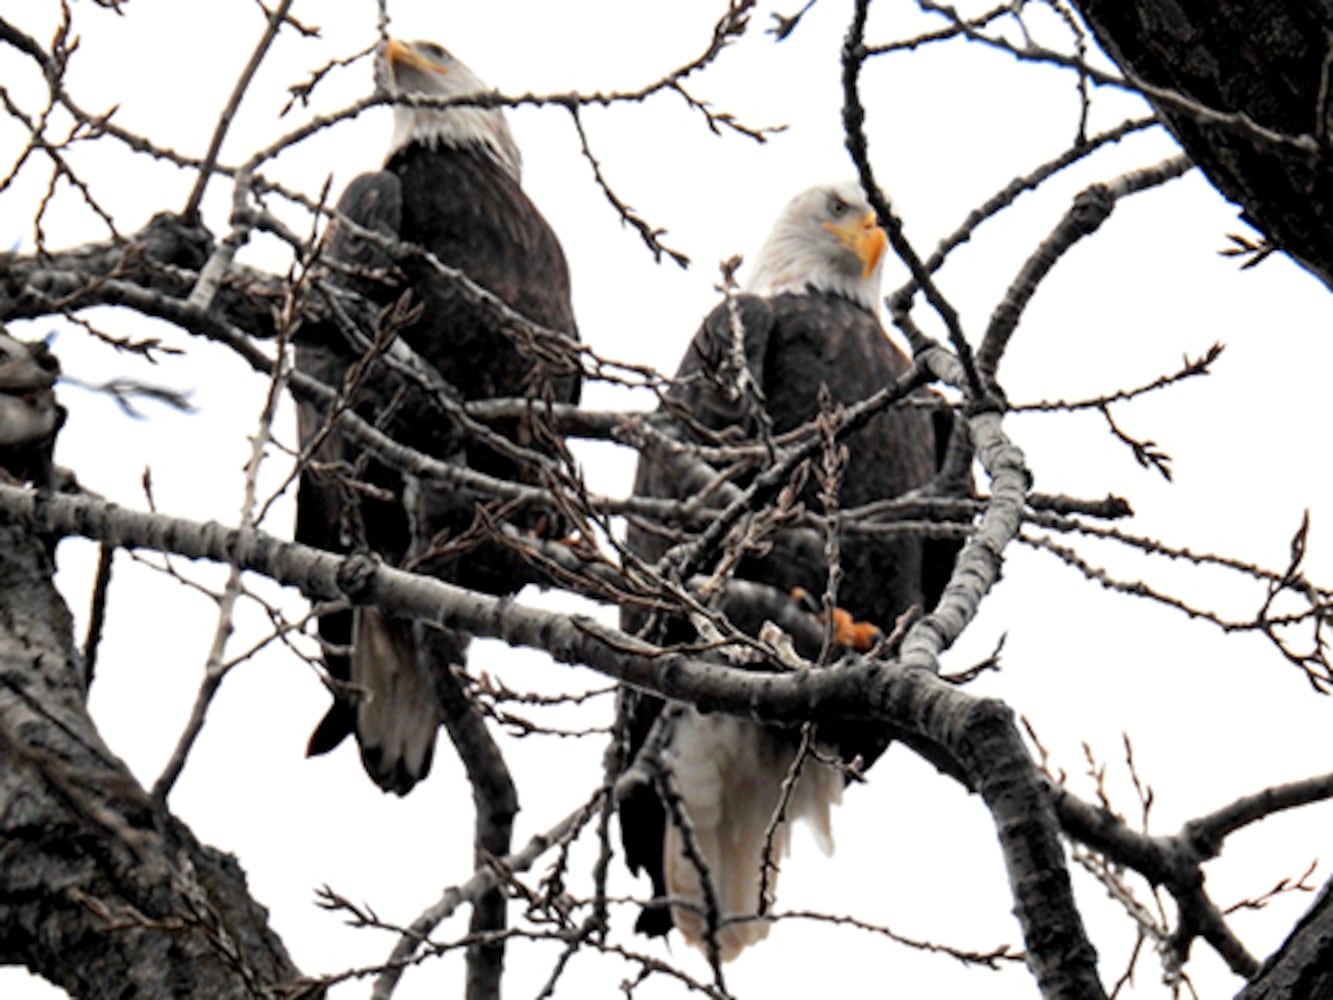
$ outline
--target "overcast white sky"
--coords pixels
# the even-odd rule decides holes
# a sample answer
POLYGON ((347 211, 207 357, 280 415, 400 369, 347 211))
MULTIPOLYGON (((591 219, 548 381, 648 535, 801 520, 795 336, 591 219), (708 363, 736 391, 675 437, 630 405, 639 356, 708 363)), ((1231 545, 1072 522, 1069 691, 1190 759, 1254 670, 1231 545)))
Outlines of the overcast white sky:
MULTIPOLYGON (((1080 397, 1148 381, 1220 340, 1228 345, 1215 375, 1116 409, 1122 426, 1173 455, 1174 483, 1140 468, 1096 416, 1016 416, 1008 424, 1043 492, 1129 497, 1138 513, 1127 530, 1280 568, 1304 509, 1312 514, 1310 575, 1333 579, 1322 387, 1330 362, 1328 291, 1281 256, 1245 273, 1216 253, 1244 223, 1197 174, 1123 203, 1101 233, 1060 263, 1026 315, 1001 372, 1011 401, 1080 397)), ((671 369, 713 300, 719 259, 754 252, 782 203, 806 185, 852 173, 841 143, 838 49, 851 4, 821 0, 794 36, 779 45, 759 30, 798 0, 758 9, 755 28, 695 84, 694 93, 752 125, 789 125, 763 147, 737 135, 716 136, 676 97, 585 112, 586 128, 616 192, 695 261, 688 271, 656 263, 595 189, 564 110, 520 108, 510 118, 526 159, 525 186, 562 238, 571 263, 580 332, 601 354, 671 369)), ((963 670, 1007 635, 1002 672, 976 683, 1028 717, 1061 768, 1081 777, 1084 740, 1109 767, 1121 809, 1135 807, 1119 764, 1124 732, 1157 796, 1153 829, 1170 833, 1185 819, 1266 785, 1328 771, 1327 704, 1266 644, 1102 591, 1046 557, 1016 548, 996 592, 944 665, 963 670)), ((313 974, 383 960, 393 942, 313 907, 313 890, 324 883, 404 924, 468 873, 471 803, 446 747, 430 780, 405 800, 381 795, 363 774, 352 746, 314 762, 300 756, 326 697, 307 665, 278 648, 244 663, 227 681, 171 804, 204 841, 236 853, 299 966, 313 974)), ((1074 134, 1079 105, 1071 76, 954 44, 878 61, 864 74, 873 162, 919 249, 928 250, 991 192, 1060 152, 1074 134)), ((1020 942, 991 825, 982 805, 895 748, 834 817, 839 853, 826 861, 803 833, 783 874, 780 905, 852 913, 910 936, 979 949, 1020 942)), ((149 407, 144 421, 124 418, 109 401, 69 386, 61 397, 72 412, 57 454, 92 489, 141 508, 140 476, 150 466, 161 510, 234 523, 241 499, 240 471, 263 389, 225 352, 167 334, 190 353, 147 370, 54 321, 13 325, 20 338, 57 333, 55 348, 70 375, 92 382, 125 372, 192 391, 196 414, 149 407)), ((623 3, 495 0, 486 4, 390 3, 395 35, 439 40, 504 93, 637 89, 703 50, 721 0, 623 3)), ((184 152, 198 154, 264 23, 249 0, 128 0, 120 17, 83 0, 72 6, 82 41, 68 81, 79 101, 184 152)), ((212 635, 212 605, 121 555, 92 706, 105 738, 147 784, 157 776, 184 722, 212 635)), ((979 972, 855 932, 787 923, 727 970, 736 995, 1035 996, 1026 971, 979 972)), ((1107 151, 982 228, 939 277, 974 339, 1020 264, 1084 185, 1169 156, 1174 144, 1159 130, 1107 151)), ((375 3, 296 4, 295 15, 323 29, 319 40, 284 33, 242 107, 222 157, 232 163, 301 122, 306 111, 278 120, 287 85, 374 39, 375 3)), ((1222 904, 1257 894, 1319 857, 1333 813, 1325 805, 1242 832, 1208 870, 1208 887, 1222 904)), ((523 801, 516 845, 583 802, 599 782, 602 739, 509 741, 523 801)), ((102 141, 73 158, 125 233, 184 201, 193 178, 102 141)), ((331 171, 334 191, 382 159, 390 114, 380 108, 284 156, 270 173, 313 194, 331 171)), ((1091 560, 1241 619, 1258 607, 1259 589, 1200 569, 1083 545, 1091 560)), ((470 664, 522 687, 561 690, 577 672, 493 643, 477 643, 470 664)), ((1134 934, 1097 884, 1079 879, 1108 985, 1119 975, 1134 934)), ((0 198, 1 239, 32 247, 31 217, 45 185, 45 169, 29 169, 0 198)), ((1258 956, 1268 955, 1309 900, 1302 896, 1236 918, 1235 929, 1258 956)), ((62 247, 106 234, 66 188, 44 222, 49 244, 62 247)), ((624 493, 633 458, 607 445, 580 451, 594 489, 624 493)), ((611 996, 629 967, 580 958, 562 995, 611 996)), ((77 615, 86 613, 90 546, 71 541, 61 549, 62 586, 77 615)), ((509 996, 536 996, 554 951, 511 950, 509 996)), ((460 964, 447 959, 408 974, 401 997, 454 995, 460 964)), ((369 66, 331 73, 311 110, 330 111, 369 91, 369 66)), ((29 110, 38 110, 40 79, 14 52, 0 49, 0 76, 29 110)), ((1204 997, 1230 995, 1240 986, 1202 946, 1189 970, 1204 997)), ((1093 132, 1144 111, 1132 98, 1099 92, 1093 110, 1093 132)), ((29 0, 3 16, 48 39, 56 4, 29 0)), ((0 993, 26 1000, 52 992, 17 970, 0 971, 0 993)), ((879 3, 869 37, 884 41, 913 29, 888 20, 912 5, 879 3)), ((215 232, 224 232, 231 190, 215 180, 205 210, 215 232)), ((591 407, 650 405, 592 384, 584 397, 591 407)), ((1168 996, 1148 958, 1128 996, 1168 996)), ((144 334, 143 319, 102 311, 96 322, 119 333, 144 334)), ((249 263, 286 268, 276 241, 246 248, 249 263)), ((231 651, 244 650, 265 625, 249 605, 231 651)), ((6 169, 24 137, 0 123, 0 163, 6 169)), ((292 505, 282 502, 266 527, 288 534, 292 505)), ((583 724, 604 724, 611 710, 606 698, 585 711, 583 724)), ((617 866, 615 891, 647 893, 617 866)), ((675 943, 673 954, 702 976, 703 961, 675 943)), ((217 585, 221 570, 183 565, 182 570, 217 585)), ((367 995, 361 983, 335 990, 336 999, 367 995)), ((267 480, 280 483, 286 465, 276 457, 267 480)), ((266 589, 295 614, 301 602, 266 589)))

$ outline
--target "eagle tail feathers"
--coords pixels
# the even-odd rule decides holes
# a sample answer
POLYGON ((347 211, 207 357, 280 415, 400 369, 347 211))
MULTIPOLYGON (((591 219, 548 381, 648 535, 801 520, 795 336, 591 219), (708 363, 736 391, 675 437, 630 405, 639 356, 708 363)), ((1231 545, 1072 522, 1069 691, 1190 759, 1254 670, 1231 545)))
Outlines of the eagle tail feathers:
POLYGON ((306 749, 306 756, 310 757, 325 754, 336 748, 355 729, 355 710, 346 698, 336 698, 309 738, 306 749))
POLYGON ((356 608, 351 659, 351 682, 362 691, 356 707, 356 730, 365 769, 382 789, 403 795, 428 775, 432 763, 436 734, 441 721, 432 684, 417 656, 411 621, 385 616, 372 607, 356 608))
POLYGON ((667 823, 664 864, 668 893, 694 905, 672 907, 673 920, 687 942, 706 951, 709 929, 701 867, 693 857, 701 857, 722 924, 716 931, 716 942, 723 962, 735 958, 745 947, 767 937, 770 921, 756 915, 769 909, 777 885, 777 860, 789 853, 792 820, 806 820, 824 854, 832 853, 831 807, 841 801, 842 776, 836 768, 811 758, 806 760, 786 806, 786 819, 769 832, 781 803, 783 785, 795 760, 796 748, 789 737, 749 721, 688 710, 682 717, 668 754, 691 829, 688 834, 675 823, 667 823), (768 898, 760 901, 760 886, 768 898))

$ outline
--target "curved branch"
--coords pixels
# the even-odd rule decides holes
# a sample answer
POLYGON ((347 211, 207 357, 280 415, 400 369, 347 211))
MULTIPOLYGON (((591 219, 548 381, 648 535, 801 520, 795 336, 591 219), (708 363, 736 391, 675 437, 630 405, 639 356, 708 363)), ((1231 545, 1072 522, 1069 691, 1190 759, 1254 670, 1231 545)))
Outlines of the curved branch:
POLYGON ((908 268, 916 287, 920 289, 946 326, 951 344, 961 363, 970 397, 979 402, 986 394, 973 365, 971 348, 965 337, 957 311, 941 292, 905 234, 903 224, 877 186, 869 160, 868 143, 864 128, 865 111, 859 96, 859 77, 868 53, 863 41, 870 0, 856 0, 853 18, 842 49, 844 103, 843 108, 845 144, 858 169, 858 177, 880 222, 887 234, 893 250, 908 268))
POLYGON ((214 130, 194 187, 191 191, 182 215, 188 219, 196 218, 206 185, 213 174, 222 143, 243 97, 285 20, 294 0, 280 0, 276 8, 270 13, 265 30, 253 53, 236 81, 228 101, 220 115, 214 130))

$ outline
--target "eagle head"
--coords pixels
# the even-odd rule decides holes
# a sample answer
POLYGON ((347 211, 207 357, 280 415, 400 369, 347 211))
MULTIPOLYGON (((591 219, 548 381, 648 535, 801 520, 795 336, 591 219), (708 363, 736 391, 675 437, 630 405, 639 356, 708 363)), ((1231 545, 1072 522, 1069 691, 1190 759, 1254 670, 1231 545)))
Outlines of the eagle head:
POLYGON ((804 292, 808 289, 840 295, 875 313, 880 289, 882 256, 887 240, 858 182, 852 181, 813 187, 796 196, 785 207, 759 253, 746 289, 757 295, 804 292))
MULTIPOLYGON (((502 109, 463 105, 436 107, 394 104, 394 129, 389 152, 390 156, 416 141, 432 148, 441 145, 460 148, 472 145, 480 147, 517 181, 521 171, 521 158, 502 109)), ((377 87, 389 97, 451 98, 490 93, 490 89, 468 67, 440 45, 427 41, 405 42, 390 38, 376 55, 375 71, 377 87)))

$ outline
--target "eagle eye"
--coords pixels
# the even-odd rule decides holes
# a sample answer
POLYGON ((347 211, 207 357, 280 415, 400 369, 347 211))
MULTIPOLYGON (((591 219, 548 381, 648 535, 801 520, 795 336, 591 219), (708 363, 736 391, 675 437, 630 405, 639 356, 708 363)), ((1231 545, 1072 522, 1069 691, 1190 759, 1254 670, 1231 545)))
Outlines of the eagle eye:
POLYGON ((848 203, 838 195, 834 195, 830 197, 829 206, 830 213, 835 217, 843 215, 850 207, 848 203))

